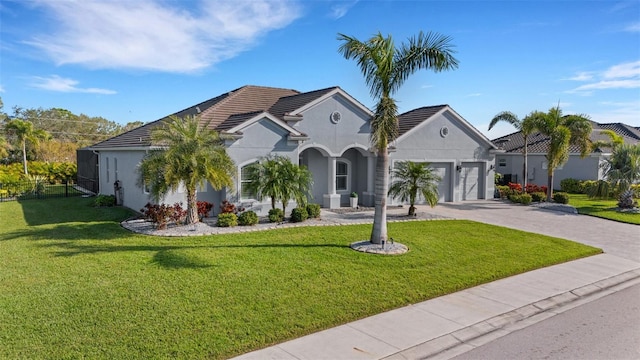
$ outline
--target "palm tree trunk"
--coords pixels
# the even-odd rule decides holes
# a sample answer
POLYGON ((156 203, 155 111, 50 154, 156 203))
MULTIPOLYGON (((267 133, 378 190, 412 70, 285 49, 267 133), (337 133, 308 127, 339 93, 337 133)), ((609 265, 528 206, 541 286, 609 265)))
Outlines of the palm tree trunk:
POLYGON ((26 153, 26 142, 24 139, 22 142, 23 166, 25 175, 28 175, 28 171, 26 153))
POLYGON ((547 202, 551 202, 552 201, 553 189, 553 179, 554 173, 552 169, 549 169, 548 174, 548 183, 547 198, 547 202))
POLYGON ((197 196, 196 189, 187 189, 187 212, 185 222, 187 224, 194 224, 200 221, 197 212, 197 196))
POLYGON ((388 166, 389 162, 388 151, 385 145, 384 149, 379 149, 376 161, 376 173, 375 196, 375 208, 373 228, 371 233, 370 242, 374 244, 381 244, 383 240, 387 241, 387 218, 386 214, 387 210, 387 196, 389 179, 388 172, 388 166))
POLYGON ((524 142, 523 159, 523 178, 522 182, 523 186, 522 191, 526 192, 528 173, 528 153, 527 144, 528 140, 526 135, 524 138, 524 142))

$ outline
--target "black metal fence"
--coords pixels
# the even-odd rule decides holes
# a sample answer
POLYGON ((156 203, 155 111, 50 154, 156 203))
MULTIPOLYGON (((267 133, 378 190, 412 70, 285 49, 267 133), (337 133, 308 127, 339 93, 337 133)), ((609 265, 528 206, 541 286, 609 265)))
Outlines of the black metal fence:
POLYGON ((33 199, 41 199, 67 197, 71 197, 87 195, 95 195, 97 189, 97 185, 94 180, 84 179, 80 179, 76 181, 67 181, 61 184, 51 184, 46 181, 40 180, 25 181, 0 183, 0 201, 9 201, 33 199))

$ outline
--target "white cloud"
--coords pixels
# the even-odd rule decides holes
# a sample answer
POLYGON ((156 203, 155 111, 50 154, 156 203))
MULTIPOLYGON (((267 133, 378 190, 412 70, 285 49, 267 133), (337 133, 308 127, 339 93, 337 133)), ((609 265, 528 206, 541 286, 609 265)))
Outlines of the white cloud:
POLYGON ((482 96, 482 93, 470 93, 472 94, 467 94, 467 97, 477 97, 482 96))
POLYGON ((75 1, 39 0, 38 4, 47 8, 59 27, 48 34, 41 34, 28 43, 42 50, 58 64, 78 64, 93 68, 123 68, 182 73, 200 70, 232 57, 245 50, 262 35, 271 30, 285 27, 300 15, 295 3, 284 0, 203 0, 196 2, 169 2, 157 0, 119 1, 75 1))
POLYGON ((49 77, 32 77, 32 81, 31 86, 37 88, 56 92, 77 93, 86 93, 110 95, 116 94, 116 91, 106 89, 94 88, 81 88, 76 86, 80 83, 75 80, 67 78, 63 78, 57 75, 53 75, 49 77))
POLYGON ((640 61, 635 62, 624 63, 610 67, 604 74, 604 78, 611 79, 623 78, 634 77, 640 77, 640 61))
POLYGON ((614 65, 603 71, 597 72, 582 72, 568 79, 580 81, 592 81, 588 83, 567 91, 567 93, 576 93, 584 95, 591 95, 595 90, 616 89, 629 89, 640 88, 640 61, 635 61, 614 65))
POLYGON ((628 25, 624 29, 624 31, 629 32, 640 32, 640 22, 639 22, 628 25))
POLYGON ((332 5, 331 8, 331 12, 329 16, 334 19, 338 19, 341 18, 346 15, 346 13, 360 0, 353 0, 351 1, 341 2, 340 4, 332 5))
POLYGON ((592 120, 602 123, 608 123, 619 122, 638 127, 640 124, 640 117, 637 115, 640 114, 640 100, 627 102, 602 102, 598 104, 602 109, 599 113, 590 113, 592 120))

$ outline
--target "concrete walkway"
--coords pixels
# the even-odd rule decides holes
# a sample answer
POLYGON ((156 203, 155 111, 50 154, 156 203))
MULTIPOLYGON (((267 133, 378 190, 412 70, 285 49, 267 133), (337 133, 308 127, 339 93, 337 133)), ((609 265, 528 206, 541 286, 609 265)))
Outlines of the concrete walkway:
MULTIPOLYGON (((423 359, 427 358, 448 359, 502 336, 580 305, 636 284, 640 283, 640 226, 619 223, 586 216, 570 214, 537 208, 514 205, 500 201, 482 201, 440 205, 434 209, 426 207, 418 210, 435 218, 467 219, 569 239, 602 248, 606 253, 529 272, 380 314, 240 356, 235 359, 423 359)), ((361 214, 357 222, 364 221, 365 214, 361 214)))

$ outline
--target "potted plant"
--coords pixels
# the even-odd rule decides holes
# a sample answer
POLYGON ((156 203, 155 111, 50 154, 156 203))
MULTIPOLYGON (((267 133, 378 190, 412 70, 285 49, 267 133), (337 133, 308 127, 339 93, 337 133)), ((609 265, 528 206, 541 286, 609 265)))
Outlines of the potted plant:
POLYGON ((358 195, 356 192, 352 192, 350 195, 350 204, 352 208, 357 208, 358 206, 358 195))

